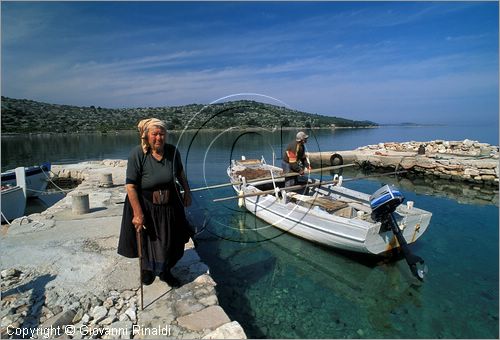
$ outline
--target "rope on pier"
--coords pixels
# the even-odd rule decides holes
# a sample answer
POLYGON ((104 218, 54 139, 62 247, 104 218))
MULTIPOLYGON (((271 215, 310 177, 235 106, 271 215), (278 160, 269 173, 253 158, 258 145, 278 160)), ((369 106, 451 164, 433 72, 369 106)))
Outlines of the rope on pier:
MULTIPOLYGON (((49 182, 61 192, 65 194, 65 196, 67 192, 70 192, 74 190, 72 189, 66 189, 66 190, 59 187, 50 177, 43 169, 41 169, 44 174, 49 182)), ((46 191, 39 191, 31 189, 27 189, 36 192, 38 192, 45 195, 48 194, 46 191)), ((50 172, 55 176, 56 176, 51 170, 50 172)))

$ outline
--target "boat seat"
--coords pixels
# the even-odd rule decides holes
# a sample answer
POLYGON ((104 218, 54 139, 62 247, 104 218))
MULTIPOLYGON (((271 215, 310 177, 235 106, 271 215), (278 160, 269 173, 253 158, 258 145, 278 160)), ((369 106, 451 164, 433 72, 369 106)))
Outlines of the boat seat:
POLYGON ((248 159, 246 160, 237 160, 234 162, 238 165, 248 166, 249 165, 259 165, 263 163, 260 160, 256 159, 248 159))
POLYGON ((348 203, 338 200, 334 200, 323 197, 315 197, 304 195, 299 194, 292 192, 286 194, 291 198, 304 203, 309 206, 318 206, 324 209, 328 212, 331 213, 347 207, 348 207, 348 203))

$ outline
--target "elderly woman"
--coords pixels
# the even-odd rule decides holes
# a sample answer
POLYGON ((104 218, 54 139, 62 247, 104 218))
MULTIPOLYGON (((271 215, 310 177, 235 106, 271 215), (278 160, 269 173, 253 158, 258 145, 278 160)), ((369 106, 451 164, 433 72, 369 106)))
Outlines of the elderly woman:
POLYGON ((151 284, 157 275, 171 286, 180 286, 179 281, 171 274, 170 270, 183 255, 185 243, 189 240, 190 230, 183 209, 191 204, 191 197, 189 185, 184 173, 180 155, 175 146, 166 143, 166 130, 164 122, 154 118, 141 120, 138 125, 141 140, 141 144, 133 149, 129 155, 126 173, 126 184, 127 196, 125 202, 118 248, 118 253, 126 257, 133 258, 138 257, 136 231, 141 231, 142 241, 142 279, 144 284, 151 284), (179 192, 175 183, 176 178, 184 190, 183 197, 179 192))

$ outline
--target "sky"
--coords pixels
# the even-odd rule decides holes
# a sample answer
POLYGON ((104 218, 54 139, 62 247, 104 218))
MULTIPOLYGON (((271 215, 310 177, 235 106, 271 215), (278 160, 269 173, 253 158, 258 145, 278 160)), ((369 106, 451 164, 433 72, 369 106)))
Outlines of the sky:
POLYGON ((207 104, 227 100, 252 99, 312 113, 385 123, 413 122, 418 123, 498 124, 499 106, 499 2, 162 2, 21 2, 1 1, 1 94, 8 97, 30 99, 48 103, 113 108, 173 106, 196 103, 207 104))

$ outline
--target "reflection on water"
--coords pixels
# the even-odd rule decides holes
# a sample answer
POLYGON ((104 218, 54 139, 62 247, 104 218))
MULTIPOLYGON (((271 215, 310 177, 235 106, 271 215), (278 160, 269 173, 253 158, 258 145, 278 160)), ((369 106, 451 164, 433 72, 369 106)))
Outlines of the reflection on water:
POLYGON ((114 155, 121 154, 126 158, 132 146, 138 142, 137 133, 129 133, 121 132, 118 138, 116 134, 87 134, 27 135, 2 137, 1 141, 2 145, 2 171, 20 166, 27 166, 39 164, 44 162, 61 163, 69 163, 92 159, 96 159, 115 158, 114 155))
MULTIPOLYGON (((395 176, 394 175, 381 177, 377 177, 381 172, 365 172, 356 168, 345 168, 340 171, 345 178, 353 179, 360 178, 376 182, 382 182, 385 184, 390 184, 402 189, 419 194, 449 198, 455 200, 460 203, 478 205, 499 205, 498 187, 487 185, 474 184, 467 182, 460 182, 447 180, 431 176, 416 176, 409 173, 395 176)), ((333 176, 335 172, 324 172, 322 176, 333 176)))

